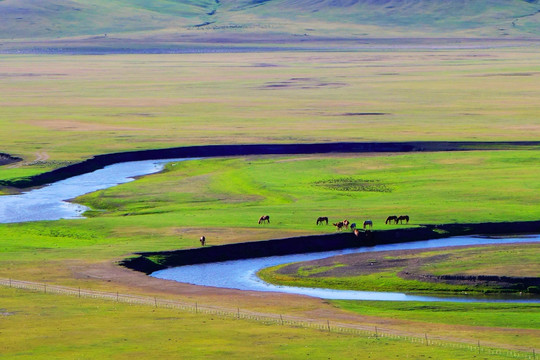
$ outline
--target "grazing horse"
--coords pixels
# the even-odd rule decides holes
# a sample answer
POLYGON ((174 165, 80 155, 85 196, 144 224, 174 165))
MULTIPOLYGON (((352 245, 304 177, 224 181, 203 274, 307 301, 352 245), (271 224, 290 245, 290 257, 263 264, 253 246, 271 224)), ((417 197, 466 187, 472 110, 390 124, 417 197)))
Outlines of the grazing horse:
POLYGON ((372 220, 366 220, 365 222, 364 220, 363 227, 365 230, 368 225, 371 229, 373 226, 372 220))
POLYGON ((397 221, 401 222, 402 225, 403 221, 407 221, 406 222, 407 225, 409 221, 409 216, 407 215, 401 215, 396 222, 397 224, 397 221))
POLYGON ((341 221, 337 223, 334 223, 332 224, 338 228, 336 229, 340 231, 343 227, 344 225, 342 221, 341 221))
POLYGON ((350 226, 351 230, 353 230, 353 232, 356 228, 356 223, 352 223, 350 226))
POLYGON ((353 230, 355 236, 358 237, 359 237, 360 233, 360 231, 359 230, 355 228, 354 231, 353 230))
POLYGON ((317 220, 316 224, 318 225, 324 223, 322 222, 326 222, 326 225, 328 225, 328 217, 319 217, 317 220))
POLYGON ((350 222, 346 219, 342 221, 343 225, 346 229, 348 229, 350 222))
POLYGON ((393 220, 396 223, 394 224, 398 224, 398 217, 394 215, 395 216, 389 216, 386 220, 385 224, 389 224, 389 223, 391 224, 393 220))
POLYGON ((261 216, 258 222, 260 224, 265 222, 270 223, 270 219, 269 215, 265 215, 261 216))
POLYGON ((200 239, 201 246, 205 246, 205 240, 206 242, 205 236, 201 236, 200 239))

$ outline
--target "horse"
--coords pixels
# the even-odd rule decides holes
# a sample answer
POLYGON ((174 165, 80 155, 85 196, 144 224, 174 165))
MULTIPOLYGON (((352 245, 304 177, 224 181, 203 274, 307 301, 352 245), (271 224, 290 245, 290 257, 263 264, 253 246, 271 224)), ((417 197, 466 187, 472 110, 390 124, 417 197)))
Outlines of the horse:
POLYGON ((359 237, 360 236, 360 232, 359 230, 355 228, 353 232, 356 237, 359 237))
POLYGON ((353 230, 353 232, 356 228, 356 223, 352 223, 350 226, 351 230, 353 230))
POLYGON ((333 225, 337 227, 337 230, 341 230, 344 225, 342 221, 341 221, 337 223, 333 223, 333 225))
POLYGON ((319 225, 320 223, 323 224, 321 223, 326 222, 326 225, 328 225, 328 217, 319 217, 317 220, 316 224, 319 225))
POLYGON ((261 216, 258 222, 260 224, 265 222, 270 223, 270 219, 269 215, 265 215, 261 216))
POLYGON ((407 221, 406 222, 407 225, 409 221, 409 216, 407 215, 402 215, 400 216, 399 216, 397 221, 396 222, 396 223, 401 222, 402 225, 403 221, 407 221))
POLYGON ((205 240, 206 242, 205 236, 201 236, 200 239, 201 246, 205 246, 205 240))
POLYGON ((389 216, 386 220, 385 224, 389 224, 390 222, 390 225, 392 221, 394 221, 396 225, 397 223, 398 225, 398 217, 394 215, 395 216, 389 216))
POLYGON ((363 227, 365 230, 368 225, 371 229, 373 226, 372 220, 366 220, 365 222, 364 220, 363 227))
POLYGON ((348 229, 349 223, 350 222, 346 219, 342 221, 343 225, 346 229, 348 229))

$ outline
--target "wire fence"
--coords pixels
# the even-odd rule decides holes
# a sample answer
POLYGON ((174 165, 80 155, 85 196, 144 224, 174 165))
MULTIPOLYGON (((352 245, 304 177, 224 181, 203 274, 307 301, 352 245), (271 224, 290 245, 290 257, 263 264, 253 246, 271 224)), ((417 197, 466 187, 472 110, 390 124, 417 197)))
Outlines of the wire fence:
POLYGON ((425 345, 466 350, 479 354, 490 355, 497 355, 508 358, 519 359, 540 360, 536 350, 526 351, 519 351, 501 348, 482 346, 479 341, 475 343, 469 342, 455 342, 429 337, 425 335, 397 333, 392 330, 358 324, 348 324, 308 319, 286 315, 254 312, 245 310, 225 308, 178 301, 146 296, 142 296, 92 290, 25 281, 0 278, 0 285, 15 288, 53 294, 67 295, 82 298, 91 298, 135 305, 152 306, 158 308, 174 309, 194 313, 198 313, 217 316, 230 319, 240 319, 253 321, 261 323, 312 329, 322 331, 378 338, 401 340, 425 345))

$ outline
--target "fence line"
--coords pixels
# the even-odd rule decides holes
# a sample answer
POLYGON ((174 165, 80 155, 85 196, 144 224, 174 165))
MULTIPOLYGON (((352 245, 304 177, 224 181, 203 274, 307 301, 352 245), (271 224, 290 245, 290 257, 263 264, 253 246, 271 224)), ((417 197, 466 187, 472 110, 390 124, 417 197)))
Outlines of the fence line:
POLYGON ((249 320, 261 323, 315 329, 321 331, 356 335, 377 338, 383 338, 407 341, 426 345, 466 350, 482 354, 505 356, 509 358, 536 360, 540 360, 540 356, 536 356, 535 349, 530 352, 512 350, 501 348, 490 348, 481 346, 479 342, 475 344, 462 342, 453 342, 446 340, 428 338, 427 333, 423 336, 398 334, 394 332, 376 327, 371 327, 355 324, 335 323, 328 320, 324 322, 280 314, 262 313, 238 309, 234 310, 220 307, 151 297, 92 290, 18 280, 0 278, 0 285, 21 289, 30 290, 52 294, 58 294, 113 301, 135 305, 144 305, 162 308, 181 310, 188 312, 219 316, 226 318, 249 320))

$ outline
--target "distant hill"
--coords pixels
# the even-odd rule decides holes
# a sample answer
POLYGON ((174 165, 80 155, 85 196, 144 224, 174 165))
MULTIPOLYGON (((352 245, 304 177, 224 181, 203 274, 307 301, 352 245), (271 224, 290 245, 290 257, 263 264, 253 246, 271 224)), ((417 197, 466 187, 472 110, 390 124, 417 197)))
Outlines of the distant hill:
POLYGON ((161 40, 206 36, 243 37, 260 34, 299 36, 346 37, 479 37, 502 38, 540 38, 540 0, 0 0, 0 42, 19 42, 25 40, 50 40, 72 38, 105 37, 122 37, 130 39, 161 40))

